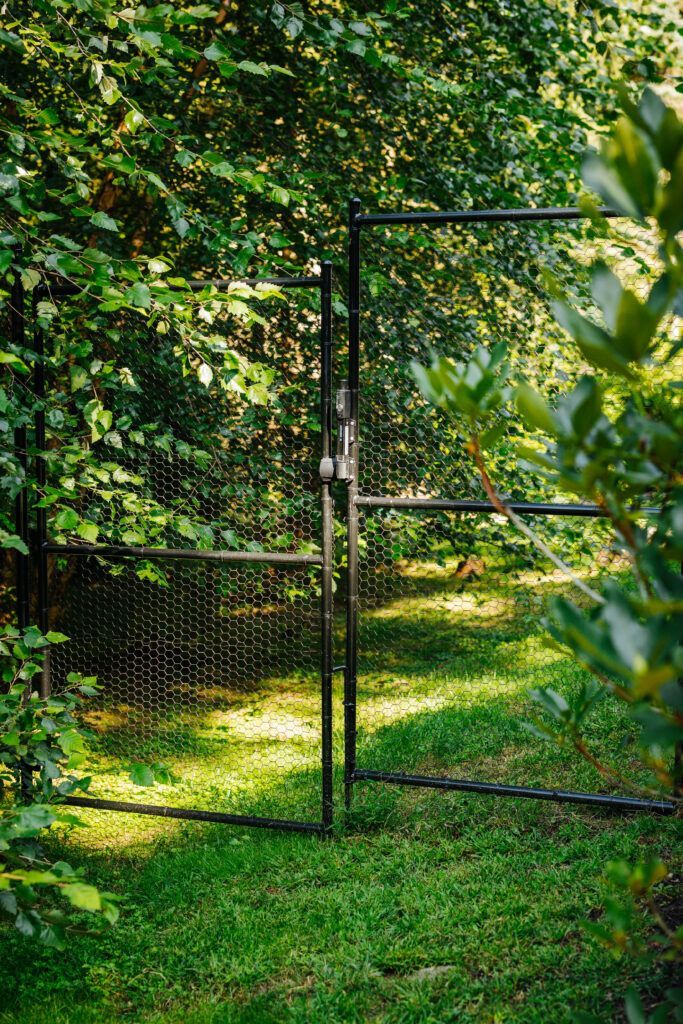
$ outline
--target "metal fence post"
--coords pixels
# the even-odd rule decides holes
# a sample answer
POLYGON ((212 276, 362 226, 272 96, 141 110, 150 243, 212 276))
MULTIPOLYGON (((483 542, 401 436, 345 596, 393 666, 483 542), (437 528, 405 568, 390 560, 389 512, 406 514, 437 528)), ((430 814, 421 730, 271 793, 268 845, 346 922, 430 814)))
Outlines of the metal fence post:
MULTIPOLYGON (((34 421, 35 439, 35 480, 38 499, 44 498, 46 481, 46 463, 44 454, 46 447, 45 422, 45 342, 44 331, 38 324, 38 301, 41 294, 37 289, 34 293, 33 309, 35 365, 34 380, 34 391, 36 399, 36 408, 34 421)), ((49 603, 48 554, 45 547, 47 543, 47 508, 38 506, 36 510, 36 539, 35 552, 36 558, 38 603, 37 608, 38 627, 44 635, 49 630, 49 603)), ((51 693, 50 675, 50 653, 48 647, 44 654, 43 668, 40 678, 40 698, 47 698, 51 693)))
POLYGON ((351 471, 347 491, 347 574, 346 615, 346 651, 344 681, 345 790, 345 808, 350 809, 356 762, 356 710, 357 664, 358 588, 358 512, 356 504, 358 489, 358 453, 359 371, 360 297, 360 226, 358 221, 361 205, 360 199, 352 198, 349 208, 349 240, 348 261, 349 273, 348 344, 350 407, 350 416, 353 438, 350 449, 351 471))
MULTIPOLYGON (((27 432, 25 424, 15 427, 14 436, 14 444, 15 456, 23 476, 21 487, 15 499, 15 532, 27 549, 29 544, 28 489, 28 469, 27 432)), ((30 579, 29 554, 16 550, 15 555, 15 571, 17 622, 19 629, 25 629, 30 623, 30 579)), ((11 288, 10 309, 10 335, 13 346, 25 349, 25 296, 20 270, 16 268, 11 288)), ((21 257, 21 249, 15 252, 16 259, 21 257)))
MULTIPOLYGON (((24 423, 14 429, 14 453, 22 475, 21 485, 15 499, 15 532, 25 547, 24 551, 15 550, 15 575, 17 626, 22 631, 30 625, 30 564, 28 550, 29 543, 28 450, 27 429, 24 423)), ((20 269, 16 267, 12 281, 10 301, 10 334, 12 345, 24 350, 26 342, 25 317, 25 294, 20 269)), ((30 765, 22 760, 19 767, 18 780, 20 798, 23 803, 30 803, 32 796, 33 775, 30 765)), ((19 245, 15 250, 15 260, 21 260, 22 251, 19 245)), ((31 691, 30 685, 23 695, 23 701, 28 702, 31 691)))
POLYGON ((332 373, 332 264, 326 260, 321 267, 321 315, 320 319, 321 361, 320 411, 321 419, 321 508, 322 527, 321 546, 322 559, 321 580, 321 678, 322 736, 322 823, 325 830, 330 831, 333 821, 332 693, 333 657, 333 582, 334 548, 332 483, 333 476, 331 400, 332 373))

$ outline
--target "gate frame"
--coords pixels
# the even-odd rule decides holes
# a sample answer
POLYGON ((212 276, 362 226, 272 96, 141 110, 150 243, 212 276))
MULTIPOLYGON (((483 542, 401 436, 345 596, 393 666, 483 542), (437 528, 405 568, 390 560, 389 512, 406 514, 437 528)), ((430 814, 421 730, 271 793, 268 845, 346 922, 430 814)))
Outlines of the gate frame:
MULTIPOLYGON (((473 792, 495 796, 525 798, 572 804, 584 804, 618 810, 669 814, 674 812, 676 805, 670 801, 492 783, 475 780, 361 769, 357 765, 357 656, 358 652, 359 508, 396 508, 425 509, 492 514, 497 511, 492 503, 484 501, 365 496, 358 493, 359 440, 361 268, 361 229, 382 225, 437 225, 475 223, 515 223, 527 221, 572 221, 589 216, 577 207, 491 209, 476 211, 421 211, 394 213, 361 214, 361 199, 354 197, 349 204, 348 273, 349 277, 348 344, 352 468, 347 490, 347 544, 348 564, 346 618, 346 662, 344 672, 345 810, 351 809, 355 782, 378 782, 402 786, 473 792)), ((595 505, 512 502, 509 507, 520 515, 602 517, 606 514, 595 505)), ((619 212, 604 206, 597 210, 604 217, 620 217, 619 212)))
MULTIPOLYGON (((264 817, 87 797, 66 797, 66 805, 156 816, 316 834, 329 836, 333 825, 333 745, 332 724, 334 528, 333 523, 332 477, 328 471, 332 450, 332 422, 331 403, 333 339, 332 332, 332 261, 322 261, 318 276, 264 278, 191 280, 187 287, 196 292, 210 285, 223 292, 235 284, 265 284, 284 289, 314 289, 320 291, 319 338, 320 377, 319 398, 321 439, 320 446, 321 527, 320 554, 302 554, 279 552, 206 551, 114 545, 62 545, 48 542, 46 508, 36 509, 35 543, 31 543, 29 520, 29 490, 32 484, 39 495, 46 486, 45 433, 45 332, 37 323, 37 304, 43 297, 60 298, 76 294, 80 290, 71 284, 39 285, 33 291, 34 372, 33 392, 37 402, 34 420, 35 469, 33 481, 29 476, 29 450, 26 426, 17 428, 14 439, 15 453, 24 471, 24 484, 15 501, 15 530, 31 553, 16 552, 17 613, 20 629, 30 623, 30 557, 36 560, 38 626, 44 635, 49 629, 49 583, 48 560, 50 555, 176 559, 228 563, 257 563, 319 566, 321 572, 320 591, 321 777, 321 817, 319 821, 264 817)), ((25 346, 25 291, 18 271, 12 285, 11 310, 11 336, 14 344, 25 346)), ((49 661, 47 653, 38 691, 43 698, 50 694, 49 661)))

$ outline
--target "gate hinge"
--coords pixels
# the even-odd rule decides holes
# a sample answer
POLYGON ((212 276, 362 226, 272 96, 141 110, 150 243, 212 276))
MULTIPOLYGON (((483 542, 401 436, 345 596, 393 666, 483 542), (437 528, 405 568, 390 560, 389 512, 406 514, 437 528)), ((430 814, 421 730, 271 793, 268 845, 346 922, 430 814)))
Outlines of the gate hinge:
POLYGON ((331 482, 335 477, 335 459, 331 457, 326 457, 321 459, 319 467, 319 471, 321 479, 324 483, 331 482))
POLYGON ((336 411, 338 427, 336 461, 335 459, 336 479, 350 481, 354 478, 354 461, 351 454, 353 445, 355 441, 355 422, 351 417, 352 406, 351 401, 351 392, 348 387, 348 380, 342 380, 340 388, 336 391, 336 411))

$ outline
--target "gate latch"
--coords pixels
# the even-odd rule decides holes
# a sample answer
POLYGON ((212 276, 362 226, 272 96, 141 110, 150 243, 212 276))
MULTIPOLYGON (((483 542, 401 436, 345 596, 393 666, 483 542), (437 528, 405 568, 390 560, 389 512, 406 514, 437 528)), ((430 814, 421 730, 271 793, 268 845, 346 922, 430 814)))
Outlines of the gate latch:
POLYGON ((336 460, 336 479, 349 481, 353 479, 353 459, 351 455, 352 447, 355 440, 355 422, 351 417, 351 393, 349 389, 347 380, 342 380, 336 394, 336 411, 338 428, 336 460))

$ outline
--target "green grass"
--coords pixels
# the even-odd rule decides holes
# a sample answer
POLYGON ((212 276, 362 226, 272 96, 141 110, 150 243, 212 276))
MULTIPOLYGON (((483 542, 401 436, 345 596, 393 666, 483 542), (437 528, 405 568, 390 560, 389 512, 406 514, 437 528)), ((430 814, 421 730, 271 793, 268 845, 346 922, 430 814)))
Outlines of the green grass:
MULTIPOLYGON (((653 970, 629 960, 616 961, 582 932, 582 921, 599 914, 605 890, 601 877, 605 861, 620 857, 635 860, 655 851, 677 867, 677 824, 673 820, 480 796, 401 789, 359 784, 348 826, 331 840, 93 812, 83 815, 91 827, 51 839, 54 854, 84 866, 90 879, 125 898, 117 928, 96 937, 75 937, 63 953, 38 948, 11 931, 0 932, 0 1022, 6 1024, 92 1024, 110 1019, 162 1024, 318 1024, 442 1024, 446 1022, 570 1022, 574 1009, 590 1010, 606 1021, 620 1020, 622 995, 630 981, 654 994, 663 981, 653 970)), ((528 686, 544 682, 571 689, 581 674, 558 655, 541 655, 525 602, 515 599, 513 580, 503 594, 496 580, 466 589, 447 572, 415 582, 410 596, 389 598, 365 614, 358 764, 366 767, 463 775, 540 785, 606 788, 590 767, 526 734, 519 724, 528 686)), ((195 742, 181 745, 174 768, 193 763, 192 784, 135 796, 162 802, 217 799, 216 774, 234 781, 230 809, 308 813, 316 782, 317 744, 304 741, 318 711, 311 680, 293 671, 267 678, 236 705, 213 703, 204 718, 188 716, 181 723, 195 742), (280 768, 247 785, 255 755, 263 767, 280 768)), ((606 751, 625 730, 617 708, 605 703, 593 728, 596 750, 606 751)), ((337 763, 341 758, 340 730, 336 732, 337 763)))

